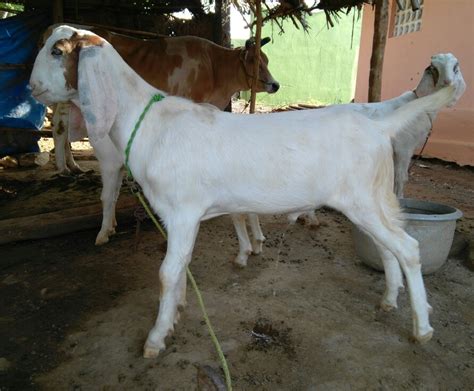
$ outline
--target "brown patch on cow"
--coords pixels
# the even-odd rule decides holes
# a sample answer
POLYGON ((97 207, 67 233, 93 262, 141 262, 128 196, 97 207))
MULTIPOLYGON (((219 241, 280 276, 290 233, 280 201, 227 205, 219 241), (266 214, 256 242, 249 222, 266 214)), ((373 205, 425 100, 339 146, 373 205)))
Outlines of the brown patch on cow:
POLYGON ((105 42, 101 37, 94 35, 80 35, 76 32, 68 39, 61 39, 55 42, 51 50, 56 49, 62 50, 63 62, 65 69, 64 74, 66 82, 66 88, 71 89, 77 89, 77 81, 78 77, 77 73, 78 69, 78 63, 79 53, 82 48, 92 46, 102 46, 105 42))
POLYGON ((188 75, 186 82, 188 86, 189 84, 190 86, 196 82, 196 70, 194 69, 192 69, 188 75))
POLYGON ((166 73, 169 75, 173 73, 175 69, 181 68, 183 63, 183 59, 182 56, 178 55, 167 55, 166 62, 166 73))
POLYGON ((186 51, 188 55, 189 58, 199 58, 202 54, 203 47, 200 43, 198 44, 194 43, 196 42, 186 42, 185 45, 186 51))

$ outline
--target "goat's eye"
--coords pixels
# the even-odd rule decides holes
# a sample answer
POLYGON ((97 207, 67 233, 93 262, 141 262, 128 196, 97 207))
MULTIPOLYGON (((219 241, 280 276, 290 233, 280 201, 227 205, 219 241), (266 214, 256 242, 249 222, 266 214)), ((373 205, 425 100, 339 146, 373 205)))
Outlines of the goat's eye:
POLYGON ((459 64, 458 63, 454 66, 453 71, 454 73, 458 73, 459 69, 459 64))
POLYGON ((56 47, 53 47, 51 51, 51 54, 54 56, 61 56, 63 54, 62 50, 56 47))

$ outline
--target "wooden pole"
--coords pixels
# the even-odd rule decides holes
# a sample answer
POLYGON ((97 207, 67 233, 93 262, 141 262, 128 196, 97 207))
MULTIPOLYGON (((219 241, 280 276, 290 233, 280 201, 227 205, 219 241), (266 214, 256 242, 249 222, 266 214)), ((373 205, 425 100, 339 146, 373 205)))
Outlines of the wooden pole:
POLYGON ((261 0, 255 0, 255 12, 256 22, 255 45, 255 60, 254 64, 252 85, 251 92, 251 100, 249 112, 254 113, 255 112, 256 96, 256 87, 259 74, 260 53, 261 43, 262 16, 261 0))
POLYGON ((388 29, 388 18, 389 0, 376 0, 375 5, 375 13, 374 30, 372 54, 370 63, 369 84, 369 92, 368 97, 369 102, 377 102, 381 100, 382 75, 383 71, 383 61, 386 42, 388 29))
POLYGON ((56 23, 62 23, 64 20, 64 15, 63 0, 54 0, 53 5, 53 22, 56 23))
POLYGON ((214 27, 214 42, 222 46, 230 48, 231 47, 230 26, 230 5, 229 0, 216 0, 215 7, 216 7, 214 27))

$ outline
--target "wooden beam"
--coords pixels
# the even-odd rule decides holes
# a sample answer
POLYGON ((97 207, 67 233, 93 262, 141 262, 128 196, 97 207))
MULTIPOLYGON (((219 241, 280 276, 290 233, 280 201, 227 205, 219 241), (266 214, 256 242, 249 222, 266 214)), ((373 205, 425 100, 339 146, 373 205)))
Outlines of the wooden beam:
POLYGON ((219 45, 230 48, 231 47, 230 26, 230 5, 229 0, 216 0, 215 6, 216 10, 215 12, 214 29, 214 42, 219 45))
MULTIPOLYGON (((11 242, 52 237, 78 231, 96 228, 99 229, 102 216, 102 206, 100 203, 93 205, 73 208, 30 216, 0 220, 0 245, 11 242)), ((133 211, 139 204, 134 196, 122 197, 117 201, 117 218, 122 225, 124 220, 133 221, 133 211)))
POLYGON ((13 133, 17 134, 21 133, 26 134, 33 136, 37 138, 43 137, 48 138, 52 138, 53 136, 52 131, 50 130, 41 130, 25 128, 16 128, 4 127, 0 127, 0 135, 3 134, 9 134, 13 133))
POLYGON ((151 32, 132 29, 124 28, 108 25, 99 24, 95 23, 85 23, 72 19, 65 19, 64 23, 70 23, 93 27, 102 28, 110 31, 129 34, 134 35, 139 35, 154 38, 158 38, 159 34, 151 32))
POLYGON ((389 0, 376 0, 375 5, 375 10, 374 31, 372 53, 370 65, 369 82, 369 92, 368 97, 369 102, 377 102, 381 100, 382 75, 383 73, 383 61, 388 30, 389 0))

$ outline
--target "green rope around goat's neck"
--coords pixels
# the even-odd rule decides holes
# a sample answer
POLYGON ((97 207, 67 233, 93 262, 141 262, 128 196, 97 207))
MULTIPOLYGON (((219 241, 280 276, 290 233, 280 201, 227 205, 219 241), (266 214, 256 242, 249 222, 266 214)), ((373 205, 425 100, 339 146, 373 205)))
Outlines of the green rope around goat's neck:
MULTIPOLYGON (((195 280, 188 266, 186 266, 187 275, 194 289, 206 324, 212 341, 215 347, 223 368, 228 391, 232 391, 232 387, 230 373, 225 356, 213 329, 204 304, 202 296, 195 280)), ((129 164, 129 156, 132 145, 138 130, 143 120, 153 103, 158 102, 164 99, 164 96, 160 94, 154 94, 141 114, 129 138, 125 151, 125 165, 129 179, 132 179, 133 177, 129 164)), ((153 213, 140 191, 132 191, 138 198, 140 202, 155 225, 165 239, 167 240, 167 234, 153 213)))
POLYGON ((143 120, 153 103, 158 102, 164 99, 164 96, 160 94, 153 95, 141 114, 131 134, 126 147, 125 152, 125 166, 129 177, 132 178, 133 176, 130 169, 129 164, 129 158, 131 147, 135 138, 137 132, 143 120))

